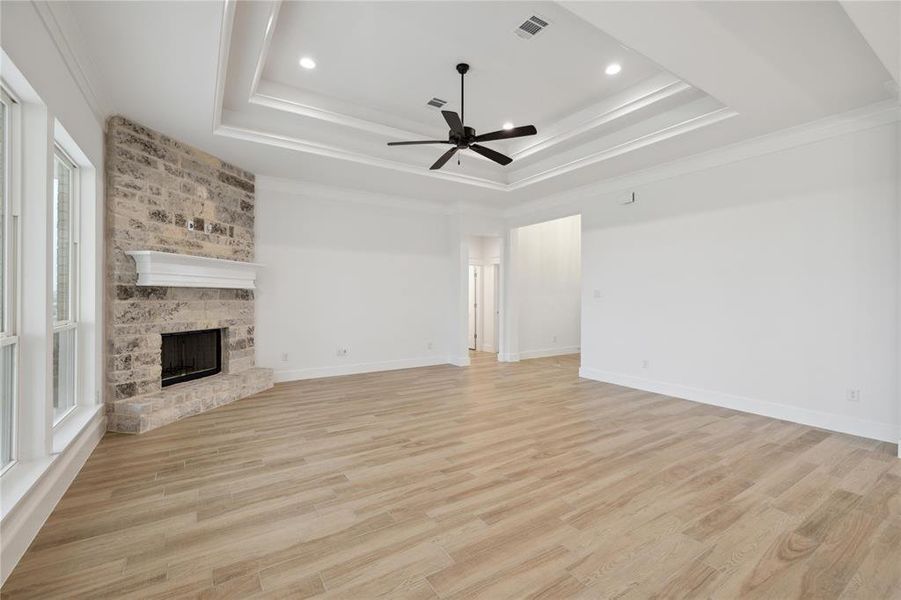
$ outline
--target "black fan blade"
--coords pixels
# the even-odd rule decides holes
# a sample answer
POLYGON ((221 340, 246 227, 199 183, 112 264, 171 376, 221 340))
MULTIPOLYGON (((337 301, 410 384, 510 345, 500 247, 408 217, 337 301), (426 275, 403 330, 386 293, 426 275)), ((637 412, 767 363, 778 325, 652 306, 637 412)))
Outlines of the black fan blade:
POLYGON ((441 168, 456 152, 458 148, 454 146, 440 157, 430 168, 430 170, 436 170, 441 168))
POLYGON ((505 166, 511 163, 512 159, 504 155, 489 148, 476 144, 472 144, 469 148, 485 157, 498 163, 505 166))
POLYGON ((452 111, 443 110, 441 112, 452 131, 460 135, 464 135, 465 132, 463 124, 458 114, 452 111))
POLYGON ((517 127, 507 130, 500 130, 479 135, 474 138, 474 141, 479 142, 513 138, 534 135, 537 133, 537 129, 532 125, 517 127))
POLYGON ((447 144, 452 142, 445 140, 424 140, 420 141, 413 141, 391 142, 386 144, 390 146, 407 145, 432 144, 447 144))

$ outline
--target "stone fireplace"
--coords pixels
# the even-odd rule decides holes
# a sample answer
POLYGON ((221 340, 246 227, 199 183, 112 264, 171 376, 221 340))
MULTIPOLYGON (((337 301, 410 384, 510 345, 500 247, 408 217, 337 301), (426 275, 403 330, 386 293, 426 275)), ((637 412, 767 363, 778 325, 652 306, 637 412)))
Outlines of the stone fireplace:
MULTIPOLYGON (((228 274, 254 264, 254 175, 189 146, 123 118, 115 116, 108 121, 106 169, 108 267, 107 360, 107 408, 109 430, 138 434, 256 393, 273 385, 271 370, 254 367, 254 298, 252 278, 232 278, 228 274), (193 364, 206 376, 172 378, 173 372, 164 373, 164 360, 169 371, 176 368, 172 355, 188 337, 181 333, 217 331, 219 346, 218 365, 207 368, 199 363, 193 364), (173 260, 155 260, 165 266, 163 277, 138 271, 155 256, 173 260)), ((191 370, 190 364, 177 365, 179 372, 191 370)), ((195 357, 208 362, 209 356, 195 357)))

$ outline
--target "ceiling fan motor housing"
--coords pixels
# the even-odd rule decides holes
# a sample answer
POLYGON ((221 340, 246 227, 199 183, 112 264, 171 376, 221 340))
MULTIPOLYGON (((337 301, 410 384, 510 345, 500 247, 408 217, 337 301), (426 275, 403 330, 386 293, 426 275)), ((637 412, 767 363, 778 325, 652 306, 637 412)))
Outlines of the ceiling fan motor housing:
POLYGON ((449 139, 456 144, 458 148, 466 148, 473 142, 476 135, 475 129, 468 126, 464 126, 464 134, 462 137, 453 130, 449 130, 449 139))

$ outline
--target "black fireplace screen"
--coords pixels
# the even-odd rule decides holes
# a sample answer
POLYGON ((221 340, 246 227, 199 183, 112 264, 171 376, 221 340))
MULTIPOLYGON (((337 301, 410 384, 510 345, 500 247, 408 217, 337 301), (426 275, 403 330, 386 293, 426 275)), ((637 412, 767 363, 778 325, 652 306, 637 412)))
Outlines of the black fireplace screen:
POLYGON ((221 329, 215 329, 208 330, 162 334, 162 387, 212 375, 221 372, 221 329))

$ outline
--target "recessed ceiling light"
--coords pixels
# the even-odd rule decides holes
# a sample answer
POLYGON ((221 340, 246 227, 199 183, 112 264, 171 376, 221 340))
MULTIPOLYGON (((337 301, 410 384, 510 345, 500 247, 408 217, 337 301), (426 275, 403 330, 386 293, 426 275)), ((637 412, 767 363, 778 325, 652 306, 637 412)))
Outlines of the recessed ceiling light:
POLYGON ((606 67, 605 72, 608 75, 615 75, 619 73, 622 69, 621 65, 617 63, 611 63, 606 67))
POLYGON ((509 130, 513 129, 514 125, 513 123, 509 122, 505 122, 502 126, 503 129, 505 130, 509 130))
POLYGON ((299 62, 300 66, 307 70, 316 68, 316 62, 312 58, 308 57, 302 57, 299 62))

